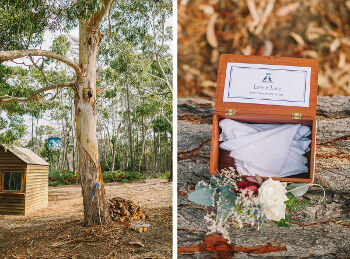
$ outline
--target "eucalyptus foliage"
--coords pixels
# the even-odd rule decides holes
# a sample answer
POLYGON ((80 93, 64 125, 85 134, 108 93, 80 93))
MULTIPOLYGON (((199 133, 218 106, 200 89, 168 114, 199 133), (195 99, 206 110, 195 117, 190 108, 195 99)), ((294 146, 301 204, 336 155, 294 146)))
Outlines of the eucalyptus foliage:
POLYGON ((43 38, 45 31, 68 31, 78 25, 78 19, 88 19, 93 14, 99 11, 102 1, 100 0, 85 0, 81 1, 67 0, 56 1, 54 0, 0 0, 0 26, 3 30, 0 34, 0 50, 6 50, 27 49, 30 47, 37 47, 43 42, 44 38, 43 38))
MULTIPOLYGON (((120 147, 116 160, 124 159, 123 147, 127 129, 127 109, 124 100, 127 87, 130 92, 130 113, 132 136, 135 142, 135 157, 141 159, 142 123, 145 128, 143 132, 147 147, 153 146, 153 154, 149 153, 146 162, 159 160, 158 153, 170 152, 172 128, 172 97, 165 79, 172 79, 172 57, 169 45, 172 39, 172 28, 167 22, 172 14, 172 2, 168 0, 139 1, 122 0, 114 1, 104 18, 100 26, 103 36, 99 46, 97 77, 97 85, 100 89, 97 100, 97 109, 99 113, 98 130, 103 160, 107 160, 106 167, 111 165, 112 155, 103 155, 113 146, 120 147), (109 142, 104 140, 104 130, 111 131, 109 142), (116 133, 118 122, 121 122, 121 132, 119 138, 116 133), (158 151, 157 146, 165 147, 158 151)), ((48 0, 32 0, 14 1, 0 0, 0 27, 4 29, 0 34, 0 50, 20 50, 43 47, 45 33, 50 32, 55 34, 60 33, 53 41, 49 49, 53 52, 76 60, 78 56, 72 51, 76 44, 68 35, 71 30, 90 18, 92 14, 97 14, 103 4, 103 0, 85 0, 81 1, 69 0, 58 1, 48 0)), ((48 100, 56 96, 54 100, 38 102, 33 100, 26 103, 20 102, 3 103, 1 107, 2 117, 0 124, 1 143, 13 143, 24 136, 27 130, 23 120, 24 114, 33 117, 34 136, 26 145, 48 158, 44 145, 46 138, 56 135, 66 140, 67 152, 73 152, 77 144, 72 143, 75 133, 72 121, 72 100, 75 96, 71 88, 58 91, 53 90, 47 93, 41 93, 39 97, 48 100), (34 124, 43 116, 48 117, 58 125, 56 132, 42 126, 34 124), (47 129, 46 133, 40 132, 47 129)), ((53 84, 77 80, 71 69, 57 61, 45 57, 32 59, 28 57, 10 65, 8 61, 0 64, 0 98, 16 96, 25 98, 31 95, 37 90, 46 86, 48 81, 53 84)), ((56 168, 64 165, 62 155, 51 159, 56 168)))

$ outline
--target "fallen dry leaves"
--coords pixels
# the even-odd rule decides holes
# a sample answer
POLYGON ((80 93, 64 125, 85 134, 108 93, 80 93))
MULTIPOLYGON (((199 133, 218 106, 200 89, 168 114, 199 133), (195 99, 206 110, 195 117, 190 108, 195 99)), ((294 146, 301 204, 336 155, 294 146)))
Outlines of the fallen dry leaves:
POLYGON ((350 95, 350 1, 338 1, 316 0, 309 1, 293 0, 276 1, 272 0, 191 0, 178 0, 178 96, 200 96, 214 98, 219 56, 225 53, 251 55, 264 55, 311 58, 317 58, 319 62, 319 90, 318 95, 350 95))

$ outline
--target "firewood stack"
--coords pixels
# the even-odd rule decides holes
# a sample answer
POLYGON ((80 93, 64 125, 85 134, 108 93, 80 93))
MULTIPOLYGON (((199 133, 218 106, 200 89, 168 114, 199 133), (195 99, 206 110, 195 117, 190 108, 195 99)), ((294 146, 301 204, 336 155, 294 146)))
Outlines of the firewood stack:
MULTIPOLYGON (((119 197, 115 197, 109 200, 110 208, 113 220, 119 220, 122 222, 134 222, 144 220, 147 216, 143 213, 142 208, 131 201, 119 197)), ((147 227, 146 230, 147 232, 147 227)), ((144 232, 146 231, 141 231, 144 232)))
POLYGON ((137 221, 135 222, 131 222, 130 226, 130 230, 131 229, 135 231, 140 233, 144 232, 148 232, 147 231, 150 225, 146 223, 143 221, 137 221))

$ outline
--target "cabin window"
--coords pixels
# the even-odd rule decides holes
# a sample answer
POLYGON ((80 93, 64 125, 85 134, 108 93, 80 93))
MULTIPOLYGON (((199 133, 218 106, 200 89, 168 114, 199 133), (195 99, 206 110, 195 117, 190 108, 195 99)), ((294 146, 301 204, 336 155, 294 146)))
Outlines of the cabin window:
POLYGON ((4 172, 3 175, 3 179, 2 190, 5 191, 21 191, 22 183, 22 172, 4 172))

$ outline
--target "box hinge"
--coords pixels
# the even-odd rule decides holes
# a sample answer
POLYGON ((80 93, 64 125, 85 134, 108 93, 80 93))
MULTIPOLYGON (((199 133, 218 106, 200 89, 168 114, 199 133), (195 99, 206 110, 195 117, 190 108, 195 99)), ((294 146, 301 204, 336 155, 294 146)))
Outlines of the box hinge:
POLYGON ((236 114, 236 110, 232 109, 226 109, 226 110, 225 114, 228 115, 234 116, 236 114))
POLYGON ((302 119, 302 113, 292 113, 291 118, 294 119, 300 119, 298 120, 302 119))

